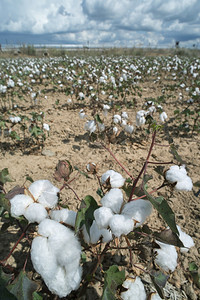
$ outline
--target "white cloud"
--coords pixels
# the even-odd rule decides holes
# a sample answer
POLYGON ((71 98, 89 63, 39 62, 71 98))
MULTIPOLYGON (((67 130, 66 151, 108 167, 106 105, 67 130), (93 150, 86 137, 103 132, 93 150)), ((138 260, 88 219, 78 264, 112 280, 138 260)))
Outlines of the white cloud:
POLYGON ((111 45, 131 46, 138 41, 145 46, 150 44, 159 45, 159 44, 166 45, 171 41, 178 40, 190 43, 196 41, 200 38, 200 0, 139 0, 75 0, 36 0, 32 1, 24 0, 0 0, 0 41, 2 44, 1 35, 5 38, 5 32, 12 33, 29 33, 29 38, 36 38, 36 35, 44 35, 48 34, 48 40, 64 42, 84 44, 89 40, 91 45, 111 45))

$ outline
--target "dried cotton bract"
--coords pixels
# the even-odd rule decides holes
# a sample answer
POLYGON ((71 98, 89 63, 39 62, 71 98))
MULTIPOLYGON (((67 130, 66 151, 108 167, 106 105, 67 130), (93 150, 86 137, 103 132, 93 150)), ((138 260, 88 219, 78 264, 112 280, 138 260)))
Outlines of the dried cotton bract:
POLYGON ((34 238, 31 249, 31 258, 33 265, 35 269, 42 277, 49 290, 60 297, 66 297, 72 290, 76 290, 80 284, 82 273, 82 269, 80 265, 81 246, 79 242, 72 231, 68 228, 61 224, 53 220, 45 219, 40 224, 38 228, 38 232, 40 236, 34 238))

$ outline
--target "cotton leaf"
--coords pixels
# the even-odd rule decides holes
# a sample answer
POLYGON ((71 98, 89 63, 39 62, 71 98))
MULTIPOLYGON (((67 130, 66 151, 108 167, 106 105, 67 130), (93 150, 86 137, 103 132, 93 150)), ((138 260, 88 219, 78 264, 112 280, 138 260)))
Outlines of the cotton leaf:
POLYGON ((163 288, 164 288, 167 281, 169 277, 169 276, 160 271, 158 271, 152 270, 150 276, 151 274, 151 278, 158 293, 161 298, 164 299, 164 297, 163 288))
POLYGON ((98 207, 98 205, 94 198, 92 196, 88 195, 82 200, 80 209, 79 210, 77 214, 75 225, 75 232, 78 232, 81 227, 85 224, 87 232, 89 233, 89 231, 94 219, 94 212, 98 207))
POLYGON ((35 292, 38 287, 38 285, 34 282, 29 279, 24 271, 21 271, 17 278, 15 279, 14 283, 9 285, 8 288, 9 291, 18 299, 22 300, 33 299, 33 296, 34 290, 35 292))
POLYGON ((103 293, 102 300, 114 300, 116 299, 115 295, 117 287, 123 283, 125 279, 125 272, 124 270, 120 271, 116 265, 113 265, 105 272, 104 287, 103 293))

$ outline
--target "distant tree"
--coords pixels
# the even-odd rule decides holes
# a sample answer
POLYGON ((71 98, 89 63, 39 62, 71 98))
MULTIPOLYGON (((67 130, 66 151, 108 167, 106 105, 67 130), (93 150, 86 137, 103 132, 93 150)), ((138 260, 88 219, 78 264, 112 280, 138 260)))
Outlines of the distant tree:
POLYGON ((179 45, 180 41, 176 41, 175 43, 175 47, 178 48, 179 48, 179 45))

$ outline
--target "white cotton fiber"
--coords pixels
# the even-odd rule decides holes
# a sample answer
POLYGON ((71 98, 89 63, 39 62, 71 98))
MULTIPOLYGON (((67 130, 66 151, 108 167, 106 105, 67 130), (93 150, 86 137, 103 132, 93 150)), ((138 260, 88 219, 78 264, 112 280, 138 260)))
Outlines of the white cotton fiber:
POLYGON ((186 176, 185 175, 184 180, 180 181, 178 181, 175 187, 177 190, 186 191, 191 191, 193 187, 193 184, 191 178, 188 176, 186 176))
POLYGON ((101 204, 106 207, 110 208, 114 213, 119 213, 123 202, 123 194, 121 190, 117 188, 112 188, 101 200, 101 204))
POLYGON ((115 236, 115 237, 119 237, 124 234, 125 235, 132 231, 134 227, 134 224, 132 219, 125 215, 121 215, 117 214, 111 218, 109 225, 112 232, 115 236))
POLYGON ((41 275, 45 282, 48 287, 49 287, 48 283, 53 278, 58 266, 56 262, 56 258, 48 245, 48 241, 46 237, 38 236, 33 239, 31 247, 31 259, 35 270, 41 275))
POLYGON ((137 200, 136 200, 126 203, 123 208, 121 213, 128 216, 134 220, 136 224, 135 225, 136 227, 141 225, 151 213, 152 211, 152 204, 147 200, 139 199, 137 200))
POLYGON ((184 165, 179 167, 180 166, 175 165, 173 167, 172 165, 168 171, 167 169, 165 176, 166 180, 170 182, 170 183, 174 183, 177 182, 176 186, 174 187, 178 190, 187 191, 191 191, 193 186, 191 178, 187 175, 187 172, 184 165))
POLYGON ((113 213, 111 209, 107 207, 102 206, 102 207, 99 208, 94 211, 94 217, 99 228, 107 228, 109 224, 109 222, 111 218, 113 215, 113 213))
POLYGON ((45 207, 52 208, 57 204, 58 198, 57 193, 58 195, 59 189, 53 185, 52 184, 49 180, 38 180, 36 181, 30 185, 29 190, 35 199, 36 200, 45 207))
POLYGON ((110 184, 112 188, 119 188, 123 186, 125 181, 125 180, 120 173, 116 172, 113 170, 109 170, 103 174, 101 178, 101 183, 104 184, 107 180, 109 177, 110 184))
POLYGON ((124 300, 146 300, 146 294, 143 283, 142 282, 140 278, 141 277, 136 277, 135 279, 131 278, 126 279, 122 285, 123 287, 127 289, 127 291, 121 293, 121 298, 124 300))
POLYGON ((177 257, 178 257, 175 246, 163 243, 156 240, 156 242, 160 247, 160 249, 155 249, 155 251, 157 254, 155 260, 156 263, 164 270, 168 272, 169 271, 174 271, 177 265, 177 257))
POLYGON ((55 210, 51 211, 50 218, 58 222, 63 222, 74 227, 75 227, 75 222, 77 213, 74 211, 67 209, 63 209, 59 210, 55 210))
POLYGON ((110 230, 106 229, 103 229, 102 227, 101 231, 102 241, 104 243, 106 243, 112 240, 112 233, 110 230))
POLYGON ((24 215, 26 209, 32 202, 33 204, 33 200, 32 198, 28 196, 23 194, 20 194, 15 196, 10 200, 11 208, 11 215, 16 218, 20 216, 24 215))
POLYGON ((179 238, 185 247, 181 247, 180 250, 183 254, 184 253, 189 251, 189 248, 193 247, 195 245, 193 240, 192 237, 187 234, 181 230, 181 229, 177 224, 177 228, 179 232, 179 238))
POLYGON ((75 236, 73 231, 61 224, 53 220, 45 219, 39 224, 38 228, 38 232, 41 236, 34 239, 32 244, 31 253, 31 257, 33 265, 37 272, 41 275, 50 291, 60 297, 65 297, 73 290, 78 288, 80 284, 82 272, 80 265, 81 246, 78 240, 75 236))
POLYGON ((33 223, 37 222, 38 224, 43 220, 48 217, 48 214, 45 208, 41 204, 37 203, 31 203, 25 210, 24 217, 30 222, 28 223, 33 223))

